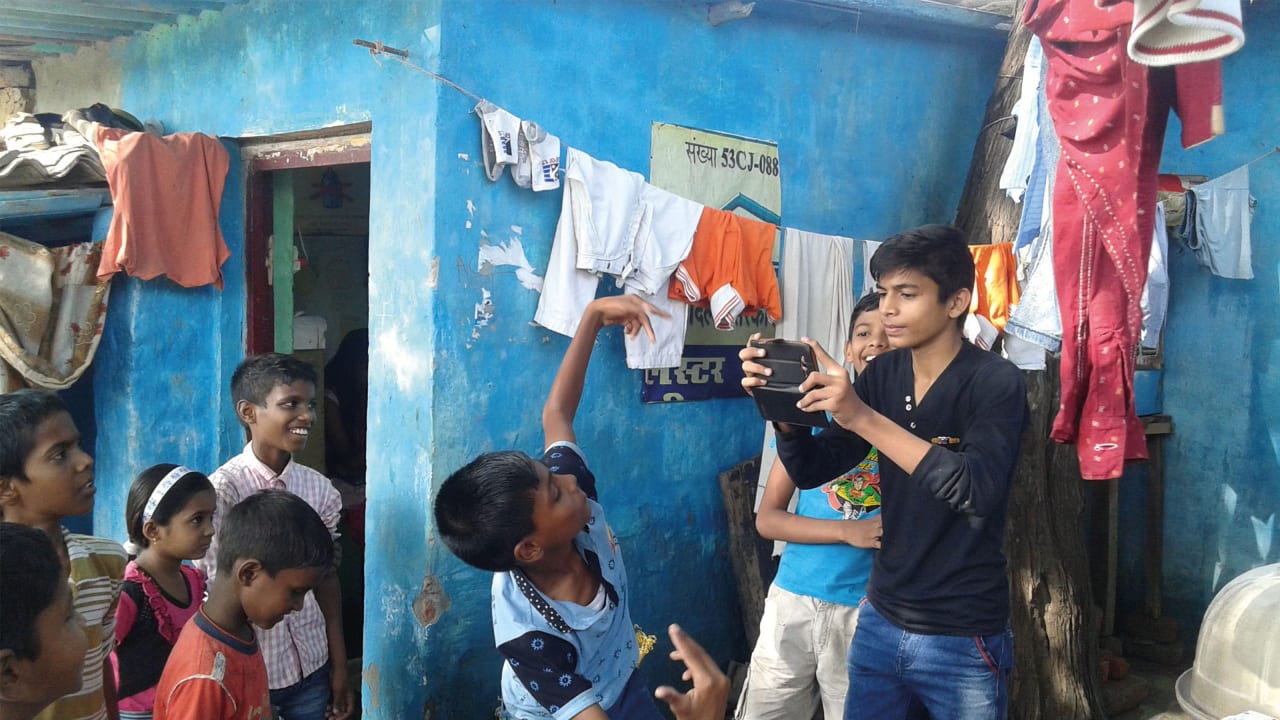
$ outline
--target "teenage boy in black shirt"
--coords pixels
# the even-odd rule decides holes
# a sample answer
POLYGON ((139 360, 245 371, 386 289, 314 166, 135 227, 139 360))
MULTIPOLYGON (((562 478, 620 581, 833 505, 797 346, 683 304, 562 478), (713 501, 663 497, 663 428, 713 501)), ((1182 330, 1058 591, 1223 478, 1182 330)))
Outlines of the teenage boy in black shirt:
MULTIPOLYGON (((1023 376, 1010 362, 964 341, 962 329, 974 285, 974 261, 959 231, 947 226, 931 225, 905 231, 883 243, 870 264, 881 298, 880 310, 892 351, 875 358, 851 386, 847 372, 814 342, 808 340, 825 372, 811 374, 802 386, 801 409, 828 412, 839 426, 812 437, 804 428, 777 427, 779 457, 799 488, 816 487, 875 448, 880 452, 883 534, 849 656, 850 680, 845 720, 905 718, 911 696, 920 699, 933 718, 1003 720, 1007 715, 1007 683, 1012 664, 1012 637, 1008 624, 1008 585, 1002 545, 1010 485, 1028 417, 1023 376)), ((747 391, 767 383, 768 370, 754 361, 765 352, 749 346, 740 352, 747 391)))

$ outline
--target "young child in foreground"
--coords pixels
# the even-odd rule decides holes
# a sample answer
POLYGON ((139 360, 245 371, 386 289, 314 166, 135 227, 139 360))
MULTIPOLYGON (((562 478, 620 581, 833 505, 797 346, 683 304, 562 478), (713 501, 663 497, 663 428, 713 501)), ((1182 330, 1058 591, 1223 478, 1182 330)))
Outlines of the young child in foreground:
POLYGON ((267 490, 247 497, 231 508, 221 522, 217 560, 219 571, 210 588, 208 600, 182 630, 156 687, 154 711, 155 720, 261 720, 272 717, 267 671, 255 635, 255 628, 270 629, 303 607, 304 598, 333 572, 333 547, 329 531, 317 513, 302 499, 285 491, 267 490))
POLYGON ((0 521, 0 720, 30 720, 55 699, 80 691, 88 644, 83 621, 75 610, 70 587, 50 538, 42 530, 0 521))
POLYGON ((0 508, 4 520, 39 529, 50 537, 69 582, 76 610, 84 620, 88 642, 80 689, 60 698, 39 714, 40 720, 115 720, 117 713, 115 690, 109 656, 114 646, 114 618, 127 558, 121 545, 107 539, 72 533, 61 525, 63 518, 91 513, 96 492, 92 457, 80 447, 80 434, 60 396, 46 391, 21 390, 0 396, 0 508))
POLYGON ((121 598, 116 613, 115 631, 116 649, 111 658, 116 669, 121 720, 149 720, 152 716, 156 685, 180 632, 199 608, 206 588, 203 573, 182 561, 203 558, 213 536, 213 517, 216 501, 213 487, 206 475, 175 464, 160 464, 147 469, 136 478, 127 499, 125 524, 129 537, 129 552, 137 557, 126 566, 121 598))
POLYGON ((638 667, 640 652, 629 609, 629 590, 621 553, 596 498, 596 481, 576 443, 573 421, 581 398, 586 371, 598 331, 609 325, 622 325, 629 336, 644 330, 653 338, 649 315, 662 312, 634 295, 597 298, 587 308, 552 385, 541 416, 546 448, 540 461, 517 451, 484 453, 446 479, 436 496, 434 512, 437 529, 452 552, 468 564, 495 573, 492 585, 494 638, 504 661, 501 686, 506 717, 593 720, 661 717, 638 667))

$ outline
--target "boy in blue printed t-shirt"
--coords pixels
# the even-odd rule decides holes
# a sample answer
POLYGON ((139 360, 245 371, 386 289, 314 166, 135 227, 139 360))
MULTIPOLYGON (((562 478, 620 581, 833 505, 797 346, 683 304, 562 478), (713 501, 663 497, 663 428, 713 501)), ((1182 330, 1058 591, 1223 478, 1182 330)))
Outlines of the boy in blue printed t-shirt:
MULTIPOLYGON (((736 716, 737 720, 783 720, 814 717, 820 707, 824 720, 841 720, 848 690, 847 657, 881 532, 879 466, 877 450, 873 449, 855 466, 820 487, 801 491, 793 514, 787 509, 796 488, 781 461, 772 465, 757 517, 756 528, 763 537, 787 542, 768 596, 736 716)), ((890 350, 879 312, 879 297, 872 292, 857 302, 852 314, 845 358, 860 374, 875 356, 890 350)))
POLYGON ((649 314, 664 314, 636 296, 624 295, 597 299, 589 305, 563 359, 544 406, 542 419, 546 448, 540 461, 516 451, 485 453, 451 475, 441 486, 433 506, 437 529, 452 552, 470 565, 493 572, 492 603, 495 642, 505 661, 502 672, 503 717, 596 720, 636 718, 659 720, 661 716, 637 667, 641 655, 629 611, 629 591, 621 553, 597 500, 595 479, 575 441, 573 423, 596 335, 605 326, 622 325, 629 336, 644 330, 653 338, 649 314))

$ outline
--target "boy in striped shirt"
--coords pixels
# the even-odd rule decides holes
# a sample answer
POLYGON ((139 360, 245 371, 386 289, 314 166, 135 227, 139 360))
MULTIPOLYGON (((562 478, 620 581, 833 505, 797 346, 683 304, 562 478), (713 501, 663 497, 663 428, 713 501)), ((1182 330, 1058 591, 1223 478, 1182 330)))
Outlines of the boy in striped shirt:
POLYGON ((71 533, 60 525, 64 517, 87 514, 93 510, 95 491, 92 457, 79 446, 80 435, 65 405, 57 395, 45 391, 21 390, 0 396, 0 510, 5 521, 37 528, 48 534, 68 577, 76 609, 83 618, 88 641, 81 689, 56 701, 37 716, 37 720, 104 720, 117 718, 114 677, 108 661, 114 642, 114 619, 127 559, 123 548, 112 540, 71 533))

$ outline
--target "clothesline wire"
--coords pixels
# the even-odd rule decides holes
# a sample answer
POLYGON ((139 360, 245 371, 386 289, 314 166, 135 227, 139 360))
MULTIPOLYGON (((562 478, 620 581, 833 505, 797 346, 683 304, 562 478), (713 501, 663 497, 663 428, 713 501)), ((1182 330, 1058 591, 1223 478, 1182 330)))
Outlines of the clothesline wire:
POLYGON ((1245 163, 1242 167, 1249 166, 1269 157, 1274 154, 1280 152, 1280 146, 1277 146, 1267 151, 1255 158, 1245 163))
POLYGON ((356 39, 353 44, 368 48, 371 56, 376 60, 380 56, 386 56, 399 63, 411 69, 428 76, 478 101, 482 102, 483 98, 443 76, 425 69, 411 62, 407 58, 409 52, 386 46, 380 41, 373 42, 356 39))

